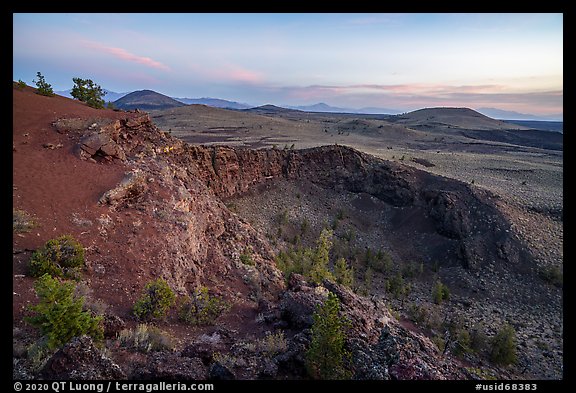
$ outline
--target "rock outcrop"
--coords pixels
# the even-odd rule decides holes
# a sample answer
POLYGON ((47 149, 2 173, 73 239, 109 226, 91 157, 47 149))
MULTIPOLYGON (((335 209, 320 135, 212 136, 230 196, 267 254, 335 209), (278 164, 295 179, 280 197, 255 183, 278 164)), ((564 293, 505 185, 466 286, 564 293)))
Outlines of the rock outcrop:
POLYGON ((116 379, 126 379, 126 375, 119 366, 110 359, 106 357, 98 350, 89 336, 80 336, 73 339, 54 354, 47 362, 40 373, 43 378, 47 379, 64 380, 68 379, 73 380, 116 379))

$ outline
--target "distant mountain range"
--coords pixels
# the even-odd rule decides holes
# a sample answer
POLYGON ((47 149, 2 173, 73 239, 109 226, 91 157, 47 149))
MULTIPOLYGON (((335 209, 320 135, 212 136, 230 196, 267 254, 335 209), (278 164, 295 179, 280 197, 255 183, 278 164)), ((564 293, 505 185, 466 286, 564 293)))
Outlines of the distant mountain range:
POLYGON ((237 109, 239 110, 251 108, 254 106, 252 105, 221 99, 204 97, 202 98, 173 98, 176 100, 186 104, 197 104, 226 109, 237 109))
MULTIPOLYGON (((310 112, 343 113, 364 114, 387 114, 394 115, 407 112, 407 111, 397 109, 373 107, 365 107, 358 109, 332 106, 325 103, 316 103, 318 104, 296 106, 290 105, 276 106, 279 108, 291 109, 310 112)), ((478 108, 478 112, 489 117, 500 120, 520 120, 543 121, 563 121, 563 115, 559 114, 546 116, 540 116, 493 108, 478 108)), ((198 104, 227 109, 243 110, 258 107, 247 103, 243 103, 216 98, 205 97, 199 98, 187 98, 169 97, 159 93, 153 92, 180 103, 188 105, 193 104, 198 104)), ((103 97, 106 102, 115 102, 130 94, 129 92, 119 93, 103 89, 107 94, 103 97)), ((63 91, 57 91, 56 94, 66 97, 73 98, 70 94, 71 89, 63 91)), ((162 99, 165 104, 151 103, 154 108, 159 109, 156 105, 166 105, 181 106, 173 103, 168 104, 169 101, 162 99)), ((126 105, 121 100, 120 105, 126 105)), ((139 92, 146 91, 151 92, 151 90, 143 90, 139 92)), ((141 106, 139 108, 145 110, 147 109, 141 106)), ((126 109, 121 107, 115 106, 121 109, 126 109)))
POLYGON ((286 108, 293 109, 310 112, 318 112, 341 113, 370 114, 398 114, 404 112, 396 109, 382 108, 370 107, 366 107, 358 109, 337 107, 331 106, 322 102, 317 104, 302 106, 285 106, 286 108))
POLYGON ((503 110, 495 108, 480 108, 476 110, 485 115, 496 119, 505 120, 523 120, 546 121, 563 121, 563 114, 559 114, 547 116, 540 116, 528 114, 520 113, 519 112, 503 110))

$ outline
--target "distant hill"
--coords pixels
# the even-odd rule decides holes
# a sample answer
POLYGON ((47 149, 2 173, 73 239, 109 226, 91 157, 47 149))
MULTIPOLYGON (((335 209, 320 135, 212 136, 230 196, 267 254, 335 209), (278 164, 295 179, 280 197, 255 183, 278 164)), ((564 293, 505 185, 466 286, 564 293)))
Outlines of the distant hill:
POLYGON ((189 105, 194 104, 206 105, 208 106, 227 109, 238 109, 238 110, 251 108, 252 106, 247 104, 215 98, 209 98, 205 97, 201 98, 180 98, 172 97, 176 100, 189 105))
POLYGON ((141 90, 130 93, 119 99, 113 102, 114 107, 120 109, 129 110, 138 109, 147 111, 150 110, 160 110, 185 106, 185 104, 165 95, 156 92, 151 90, 141 90))
POLYGON ((529 120, 502 120, 507 123, 511 123, 520 125, 532 129, 545 131, 549 131, 563 133, 563 121, 551 121, 529 120))
POLYGON ((287 106, 288 108, 293 109, 310 112, 323 112, 344 113, 351 113, 352 110, 348 108, 335 107, 328 105, 324 103, 317 103, 317 104, 301 106, 287 106))
POLYGON ((286 106, 287 108, 310 112, 340 113, 368 114, 397 114, 403 112, 395 109, 382 108, 370 107, 366 107, 358 109, 338 107, 331 106, 322 102, 317 104, 301 106, 286 106))
POLYGON ((503 110, 495 108, 479 108, 477 111, 485 115, 496 119, 505 120, 524 120, 547 121, 563 121, 563 115, 559 114, 547 116, 540 116, 529 114, 519 113, 519 112, 503 110))
POLYGON ((397 115, 389 120, 409 126, 423 128, 431 128, 436 127, 451 128, 471 130, 508 130, 512 129, 521 130, 525 130, 529 128, 518 125, 508 123, 488 117, 480 113, 469 108, 438 107, 436 108, 426 108, 407 113, 402 115, 397 115))
POLYGON ((243 111, 264 114, 273 114, 291 112, 296 112, 299 110, 281 107, 270 104, 260 106, 247 109, 243 111))
MULTIPOLYGON (((103 96, 103 99, 107 102, 113 102, 129 94, 128 92, 120 93, 115 92, 105 89, 102 90, 107 93, 103 96)), ((67 97, 68 98, 72 98, 71 93, 72 89, 67 89, 69 90, 60 91, 56 91, 55 93, 61 96, 67 97)))

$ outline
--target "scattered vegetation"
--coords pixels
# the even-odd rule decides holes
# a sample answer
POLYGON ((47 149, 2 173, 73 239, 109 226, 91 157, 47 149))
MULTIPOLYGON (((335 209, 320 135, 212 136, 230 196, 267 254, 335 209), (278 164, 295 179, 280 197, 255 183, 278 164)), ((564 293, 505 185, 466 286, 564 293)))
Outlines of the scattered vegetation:
POLYGON ((366 265, 370 267, 375 271, 382 273, 387 273, 391 271, 393 263, 391 256, 387 253, 379 249, 376 253, 373 253, 371 249, 367 247, 365 255, 365 261, 366 265))
POLYGON ((49 349, 54 349, 68 342, 74 337, 88 335, 97 341, 103 338, 102 316, 93 317, 90 312, 83 311, 84 297, 74 297, 75 284, 68 282, 61 282, 48 274, 44 274, 35 283, 34 287, 40 302, 29 309, 36 314, 25 319, 33 326, 40 329, 45 339, 45 346, 49 349))
POLYGON ((41 248, 35 251, 32 255, 29 268, 31 277, 40 277, 46 274, 57 277, 75 278, 79 277, 80 270, 84 265, 84 249, 82 245, 70 235, 65 235, 55 239, 51 239, 41 248))
POLYGON ((332 246, 332 240, 333 232, 329 229, 323 229, 318 239, 316 248, 301 247, 296 247, 286 252, 280 252, 276 258, 277 265, 285 274, 287 278, 293 273, 301 274, 314 283, 320 283, 324 279, 334 279, 333 274, 328 270, 329 258, 329 253, 332 246))
POLYGON ((104 108, 105 101, 101 98, 106 94, 99 85, 96 84, 90 79, 73 78, 74 85, 70 93, 73 98, 77 99, 82 102, 84 102, 89 106, 98 109, 104 108))
POLYGON ((37 80, 32 81, 36 84, 37 88, 36 93, 45 96, 53 96, 55 95, 53 91, 52 86, 46 82, 44 76, 39 72, 37 72, 37 80))
POLYGON ((23 81, 20 78, 17 83, 17 89, 22 90, 28 85, 23 81))
POLYGON ((516 333, 514 328, 508 324, 504 324, 493 339, 491 341, 491 348, 490 359, 493 363, 504 366, 516 363, 517 359, 516 348, 516 333))
POLYGON ((21 233, 28 232, 37 225, 32 218, 26 211, 17 209, 13 209, 13 233, 21 233))
POLYGON ((135 329, 125 329, 120 332, 118 338, 121 347, 147 353, 152 351, 173 350, 175 346, 173 338, 167 333, 156 327, 146 324, 138 324, 135 329))
POLYGON ((250 248, 248 246, 243 253, 239 257, 241 262, 246 265, 253 266, 255 265, 255 263, 252 257, 252 252, 250 248))
POLYGON ((331 226, 333 230, 336 230, 338 228, 340 221, 342 221, 345 217, 345 213, 343 209, 339 209, 336 214, 331 226))
POLYGON ((354 271, 353 267, 349 267, 345 259, 340 257, 336 262, 334 266, 334 275, 337 283, 349 287, 353 287, 354 281, 354 271))
POLYGON ((193 292, 191 296, 185 297, 181 303, 179 309, 179 319, 184 322, 191 325, 208 325, 213 324, 216 319, 222 314, 230 309, 231 306, 226 301, 219 297, 210 295, 207 287, 202 287, 193 292))
POLYGON ((539 269, 539 274, 542 279, 548 283, 560 288, 563 287, 563 274, 562 269, 557 266, 547 266, 539 269))
POLYGON ((423 274, 424 268, 423 262, 419 263, 411 262, 403 265, 402 270, 402 276, 406 278, 413 278, 423 274))
POLYGON ((410 292, 411 288, 410 284, 406 283, 401 273, 398 272, 390 278, 385 281, 385 285, 387 292, 391 293, 395 298, 402 298, 406 296, 410 292))
POLYGON ((340 302, 336 295, 329 293, 328 297, 323 304, 319 306, 313 316, 312 335, 311 345, 306 353, 306 365, 309 375, 315 379, 350 379, 351 373, 346 367, 347 362, 349 361, 350 355, 344 348, 345 338, 345 331, 350 323, 339 316, 340 306, 340 302))
POLYGON ((92 315, 104 315, 108 307, 106 303, 99 299, 94 299, 92 290, 87 284, 83 282, 76 283, 74 294, 77 297, 83 297, 84 301, 83 309, 92 313, 92 315))
POLYGON ((482 380, 495 380, 499 379, 494 375, 494 373, 489 370, 481 368, 467 367, 466 366, 466 370, 469 372, 482 380))
POLYGON ((289 220, 288 219, 288 212, 286 209, 284 210, 278 214, 278 222, 281 226, 282 225, 288 224, 289 220))
POLYGON ((432 297, 433 301, 437 304, 441 304, 444 300, 448 300, 450 295, 449 288, 439 280, 437 280, 432 290, 432 297))
POLYGON ((146 285, 141 297, 134 306, 134 315, 140 320, 157 320, 165 318, 169 310, 175 304, 176 297, 173 291, 167 283, 167 282, 159 278, 158 279, 150 282, 146 285))
POLYGON ((367 267, 364 273, 364 284, 362 289, 361 292, 364 296, 368 296, 370 293, 372 289, 373 277, 374 273, 371 267, 367 267))
POLYGON ((257 340, 257 345, 256 350, 264 355, 268 357, 272 357, 278 354, 286 351, 288 347, 288 343, 286 339, 283 331, 279 331, 275 333, 267 333, 264 338, 257 340))
POLYGON ((444 352, 445 350, 445 342, 444 338, 437 334, 436 334, 432 336, 431 341, 436 345, 440 352, 444 352))
POLYGON ((470 331, 470 346, 473 351, 477 353, 480 353, 486 350, 488 346, 488 337, 480 327, 474 326, 470 331))

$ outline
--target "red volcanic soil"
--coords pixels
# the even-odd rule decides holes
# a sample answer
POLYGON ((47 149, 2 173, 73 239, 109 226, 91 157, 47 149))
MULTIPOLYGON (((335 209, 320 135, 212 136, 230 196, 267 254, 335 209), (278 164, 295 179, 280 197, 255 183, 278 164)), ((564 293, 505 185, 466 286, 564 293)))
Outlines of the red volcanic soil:
MULTIPOLYGON (((51 239, 70 233, 85 247, 86 270, 83 274, 83 280, 92 292, 90 297, 105 304, 110 312, 119 316, 131 325, 135 323, 131 308, 147 282, 160 276, 159 260, 167 257, 158 254, 159 245, 163 240, 162 228, 150 224, 150 215, 136 209, 120 212, 98 203, 101 196, 120 182, 131 168, 120 160, 98 162, 80 159, 75 151, 84 131, 59 129, 53 124, 60 119, 78 119, 79 124, 141 117, 141 113, 93 109, 80 102, 60 96, 47 97, 36 94, 34 89, 27 87, 22 90, 13 88, 13 208, 27 212, 37 224, 30 232, 13 233, 13 326, 34 336, 34 330, 22 320, 31 313, 26 308, 37 301, 33 285, 34 279, 28 276, 28 267, 32 253, 51 239)), ((243 304, 236 304, 220 323, 247 332, 255 332, 256 310, 243 304)), ((200 329, 167 323, 163 328, 180 337, 186 337, 200 329)), ((165 191, 155 182, 148 185, 151 194, 169 198, 165 191)))
POLYGON ((119 161, 105 164, 99 164, 81 160, 74 156, 73 150, 78 138, 74 133, 62 134, 51 124, 60 118, 106 119, 119 119, 138 115, 132 113, 93 109, 80 102, 60 96, 47 97, 35 94, 35 89, 27 87, 22 90, 13 89, 13 208, 23 210, 32 216, 37 225, 30 232, 13 234, 13 277, 14 288, 13 310, 15 322, 20 320, 25 307, 34 297, 31 278, 22 277, 26 272, 32 250, 42 246, 47 240, 69 233, 84 244, 90 244, 93 238, 97 236, 93 227, 88 230, 74 223, 70 212, 77 213, 77 219, 94 220, 101 214, 110 213, 107 209, 96 204, 102 194, 113 187, 121 180, 126 169, 124 164, 119 161), (57 148, 51 149, 43 146, 50 143, 57 148))

